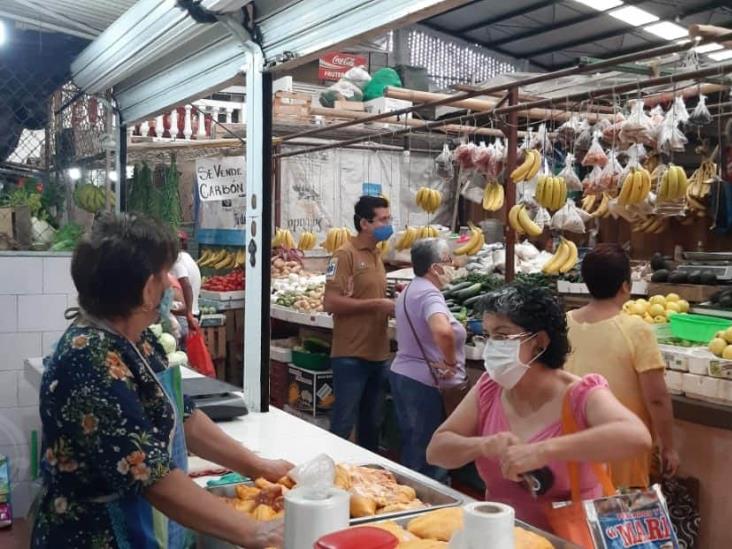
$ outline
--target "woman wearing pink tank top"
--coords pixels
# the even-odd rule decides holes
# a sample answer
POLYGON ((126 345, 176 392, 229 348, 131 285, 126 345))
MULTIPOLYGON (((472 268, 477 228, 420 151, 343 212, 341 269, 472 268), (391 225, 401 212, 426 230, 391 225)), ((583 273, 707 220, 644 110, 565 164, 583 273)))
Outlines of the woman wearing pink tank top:
POLYGON ((603 491, 588 464, 625 459, 649 450, 652 438, 643 423, 612 395, 603 376, 591 375, 580 378, 562 370, 569 349, 566 318, 561 303, 550 290, 517 283, 486 295, 482 302, 484 312, 483 323, 488 339, 484 355, 486 372, 455 411, 437 430, 427 450, 428 463, 453 470, 473 461, 486 485, 486 500, 505 502, 515 508, 517 518, 543 529, 550 530, 544 512, 547 503, 570 500, 567 461, 582 462, 581 485, 583 498, 601 497, 603 491), (569 399, 570 408, 582 432, 569 435, 562 435, 561 412, 565 397, 569 399))

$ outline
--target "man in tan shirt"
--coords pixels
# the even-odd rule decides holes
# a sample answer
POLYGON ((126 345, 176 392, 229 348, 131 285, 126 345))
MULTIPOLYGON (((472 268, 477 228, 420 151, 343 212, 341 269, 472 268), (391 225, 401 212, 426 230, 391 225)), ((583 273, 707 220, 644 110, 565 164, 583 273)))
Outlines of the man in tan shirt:
POLYGON ((388 201, 382 197, 362 196, 355 207, 354 222, 358 234, 334 253, 327 270, 324 309, 333 314, 334 323, 331 362, 336 400, 331 413, 331 432, 347 439, 356 425, 357 443, 372 451, 378 450, 379 402, 389 354, 389 340, 387 334, 388 317, 394 313, 394 301, 386 298, 386 284, 385 269, 376 244, 392 236, 393 230, 388 201))

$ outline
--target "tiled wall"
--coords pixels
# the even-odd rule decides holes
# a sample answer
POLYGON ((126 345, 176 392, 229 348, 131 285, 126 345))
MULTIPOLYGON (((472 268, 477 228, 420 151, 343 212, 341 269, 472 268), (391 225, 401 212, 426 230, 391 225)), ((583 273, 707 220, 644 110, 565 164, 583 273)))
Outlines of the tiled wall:
POLYGON ((36 391, 25 379, 23 372, 24 359, 46 355, 68 325, 63 315, 66 308, 76 304, 76 294, 70 274, 70 254, 29 253, 25 254, 0 253, 0 454, 11 456, 13 509, 16 516, 25 516, 31 499, 30 437, 33 430, 37 430, 40 443, 40 421, 38 415, 38 399, 36 391))

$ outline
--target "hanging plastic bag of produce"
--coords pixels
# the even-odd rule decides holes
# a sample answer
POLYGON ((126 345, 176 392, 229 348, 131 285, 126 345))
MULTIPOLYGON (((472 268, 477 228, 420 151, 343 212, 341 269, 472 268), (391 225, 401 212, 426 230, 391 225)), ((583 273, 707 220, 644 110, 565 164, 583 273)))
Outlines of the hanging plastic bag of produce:
POLYGON ((487 176, 490 171, 490 165, 492 160, 491 155, 491 151, 482 140, 480 144, 472 149, 472 163, 476 171, 481 174, 487 176))
POLYGON ((582 234, 585 232, 585 225, 580 215, 577 210, 578 210, 572 199, 568 199, 563 207, 558 210, 551 219, 551 228, 557 230, 562 230, 582 234))
POLYGON ((602 170, 599 166, 595 166, 585 177, 582 183, 583 187, 584 194, 593 194, 597 193, 601 191, 601 183, 600 185, 602 170))
POLYGON ((618 185, 623 168, 618 159, 615 151, 612 149, 608 155, 608 163, 603 167, 599 177, 599 185, 601 189, 606 191, 614 188, 618 185))
POLYGON ((447 143, 445 143, 441 152, 434 160, 434 174, 444 181, 451 181, 454 175, 453 155, 452 154, 447 143))
POLYGON ((567 153, 565 157, 565 165, 558 175, 558 177, 563 177, 569 191, 579 191, 583 190, 582 182, 580 180, 576 172, 575 165, 575 155, 571 153, 567 153))
POLYGON ((684 101, 683 95, 677 95, 672 106, 673 118, 680 123, 684 124, 688 122, 690 116, 684 101))
POLYGON ((667 117, 663 124, 658 140, 658 151, 668 154, 672 152, 684 152, 688 140, 679 127, 679 122, 667 116, 667 117))
POLYGON ((576 113, 572 113, 568 119, 556 129, 556 138, 562 143, 567 145, 573 142, 580 130, 581 126, 580 118, 576 113))
POLYGON ((596 166, 603 167, 608 163, 608 158, 599 141, 599 134, 595 134, 592 140, 592 143, 588 151, 582 161, 582 165, 586 167, 591 166, 596 166))
POLYGON ((578 158, 581 152, 587 151, 592 144, 593 138, 593 127, 585 117, 581 123, 578 132, 577 138, 575 142, 574 151, 578 158))
POLYGON ((543 156, 550 156, 553 150, 553 145, 549 137, 547 129, 545 123, 541 123, 537 131, 535 140, 538 147, 542 152, 543 156))
POLYGON ((457 146, 453 154, 454 161, 457 163, 461 171, 466 170, 470 170, 474 168, 473 159, 473 151, 476 147, 474 143, 471 142, 467 143, 462 143, 457 146))
POLYGON ((644 113, 644 101, 639 99, 629 101, 630 107, 630 114, 622 126, 621 131, 621 138, 625 141, 633 143, 646 143, 651 137, 651 118, 644 113))
POLYGON ((551 214, 549 212, 545 207, 539 206, 536 210, 536 214, 533 220, 540 228, 544 228, 550 226, 552 218, 551 214))
POLYGON ((610 144, 615 143, 619 138, 620 132, 625 121, 625 117, 622 113, 618 112, 613 118, 613 122, 611 124, 604 128, 602 134, 603 140, 610 144))
POLYGON ((688 123, 690 126, 701 127, 710 124, 713 120, 710 112, 706 104, 706 96, 702 95, 699 95, 699 101, 689 117, 688 123))

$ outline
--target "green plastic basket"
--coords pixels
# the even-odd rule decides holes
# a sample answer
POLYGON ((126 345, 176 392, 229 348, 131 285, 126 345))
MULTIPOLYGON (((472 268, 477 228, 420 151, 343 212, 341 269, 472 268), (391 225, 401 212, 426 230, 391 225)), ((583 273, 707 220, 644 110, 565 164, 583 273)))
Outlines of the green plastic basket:
POLYGON ((670 317, 671 330, 674 337, 701 343, 708 343, 715 335, 718 331, 727 329, 732 325, 732 321, 716 317, 692 314, 677 314, 670 317))
POLYGON ((292 349, 292 363, 297 366, 303 368, 313 371, 324 371, 329 369, 330 364, 329 355, 318 353, 312 353, 304 350, 292 349))

